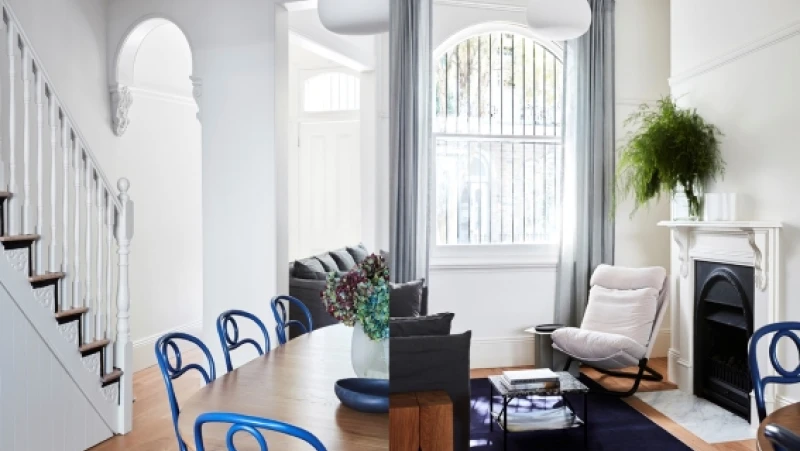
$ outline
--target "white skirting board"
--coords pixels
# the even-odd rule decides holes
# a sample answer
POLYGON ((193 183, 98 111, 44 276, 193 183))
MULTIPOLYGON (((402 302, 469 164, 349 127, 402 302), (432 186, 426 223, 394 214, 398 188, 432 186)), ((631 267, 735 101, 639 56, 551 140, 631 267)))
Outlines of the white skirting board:
MULTIPOLYGON (((471 369, 525 366, 534 365, 535 345, 533 335, 521 336, 486 338, 473 338, 471 344, 471 369)), ((651 357, 667 357, 670 341, 670 329, 662 329, 657 336, 657 341, 651 357)))
POLYGON ((182 332, 202 337, 202 320, 197 320, 154 335, 133 341, 133 359, 134 371, 139 371, 157 364, 154 348, 156 341, 162 336, 168 333, 177 332, 182 332))

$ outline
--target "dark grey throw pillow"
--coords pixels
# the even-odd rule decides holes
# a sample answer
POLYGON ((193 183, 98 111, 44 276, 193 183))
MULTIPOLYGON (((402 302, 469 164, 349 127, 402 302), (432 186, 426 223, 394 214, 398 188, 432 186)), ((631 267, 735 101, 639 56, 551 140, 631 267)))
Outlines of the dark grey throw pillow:
POLYGON ((321 254, 313 257, 320 261, 326 273, 327 272, 335 272, 339 271, 339 268, 334 260, 329 253, 321 254))
POLYGON ((454 317, 454 313, 442 313, 434 315, 419 317, 397 318, 390 318, 390 338, 418 336, 445 336, 450 334, 452 321, 454 317))
POLYGON ((348 252, 346 248, 343 248, 330 252, 330 255, 337 265, 339 270, 345 272, 349 271, 355 267, 356 263, 352 255, 348 252))
POLYGON ((390 283, 390 317, 413 317, 420 316, 424 285, 424 279, 414 281, 400 284, 390 283))
POLYGON ((359 264, 365 260, 369 256, 369 252, 363 244, 362 242, 358 245, 353 247, 347 247, 346 250, 350 253, 354 260, 356 264, 359 264))
POLYGON ((312 257, 295 261, 294 264, 294 269, 293 273, 295 278, 304 279, 321 280, 326 278, 326 271, 318 259, 312 257))

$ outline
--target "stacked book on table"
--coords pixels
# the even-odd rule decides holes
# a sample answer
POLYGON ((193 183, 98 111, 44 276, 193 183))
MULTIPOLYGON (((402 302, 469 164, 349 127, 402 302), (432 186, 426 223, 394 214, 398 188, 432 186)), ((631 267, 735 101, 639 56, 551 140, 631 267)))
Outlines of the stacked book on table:
POLYGON ((557 390, 560 386, 558 375, 551 370, 546 369, 539 369, 515 371, 505 371, 500 379, 503 384, 509 391, 526 390, 537 390, 541 389, 548 390, 557 390))

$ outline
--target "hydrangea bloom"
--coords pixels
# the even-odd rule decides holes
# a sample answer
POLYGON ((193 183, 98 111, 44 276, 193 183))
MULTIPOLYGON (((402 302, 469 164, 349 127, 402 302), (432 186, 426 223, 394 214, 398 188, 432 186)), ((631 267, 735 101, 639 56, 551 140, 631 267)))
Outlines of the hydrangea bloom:
POLYGON ((326 287, 322 294, 323 302, 327 310, 335 319, 348 326, 354 326, 355 322, 360 322, 366 334, 371 340, 380 340, 387 339, 389 335, 389 271, 383 258, 374 254, 369 256, 355 268, 343 276, 339 277, 332 273, 328 275, 326 287))

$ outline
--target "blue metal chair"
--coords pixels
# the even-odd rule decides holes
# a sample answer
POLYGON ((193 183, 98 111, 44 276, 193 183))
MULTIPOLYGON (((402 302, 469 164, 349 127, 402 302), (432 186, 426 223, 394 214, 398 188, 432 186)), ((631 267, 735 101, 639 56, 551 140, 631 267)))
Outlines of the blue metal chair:
POLYGON ((161 337, 155 344, 155 354, 165 383, 176 435, 180 451, 186 451, 187 449, 178 429, 179 405, 175 393, 172 381, 178 378, 191 370, 195 370, 199 372, 207 385, 216 378, 214 360, 208 348, 199 338, 183 333, 170 333, 161 337), (182 355, 178 344, 182 341, 196 345, 205 355, 208 365, 208 370, 198 363, 184 364, 182 355), (174 355, 175 366, 169 359, 169 349, 174 355))
POLYGON ((249 344, 255 348, 259 355, 263 355, 271 349, 270 337, 264 324, 258 317, 248 312, 240 310, 229 310, 221 314, 217 320, 217 330, 225 359, 228 373, 233 370, 232 364, 230 356, 230 352, 244 345, 249 344), (240 339, 240 334, 236 317, 248 319, 256 324, 263 334, 265 341, 264 348, 253 338, 240 339), (229 333, 229 326, 233 325, 233 338, 229 333))
POLYGON ((787 370, 779 363, 777 352, 777 345, 781 338, 786 337, 792 341, 800 355, 800 338, 794 331, 800 331, 800 322, 781 322, 764 326, 755 332, 751 338, 749 346, 749 365, 753 383, 759 417, 760 422, 764 420, 766 416, 764 393, 765 386, 770 383, 783 384, 791 384, 800 383, 800 364, 792 371, 787 370), (758 366, 757 345, 761 338, 774 332, 769 347, 769 353, 770 363, 778 375, 761 377, 761 370, 758 366))
POLYGON ((276 331, 279 342, 282 346, 288 341, 286 331, 291 326, 295 326, 302 330, 303 334, 313 331, 313 326, 311 314, 308 308, 299 300, 291 296, 283 295, 272 297, 271 306, 276 322, 276 331), (304 313, 307 321, 307 326, 300 321, 296 320, 288 320, 287 315, 286 307, 282 301, 286 301, 291 304, 291 307, 297 308, 304 313))
POLYGON ((301 428, 283 422, 231 413, 204 413, 197 418, 194 429, 197 451, 205 451, 202 434, 202 426, 207 423, 230 423, 231 425, 226 437, 226 443, 228 451, 236 451, 233 441, 234 435, 239 432, 245 432, 251 435, 259 445, 261 451, 268 451, 266 439, 258 429, 273 431, 295 437, 308 443, 317 451, 327 451, 324 445, 311 433, 301 428))

